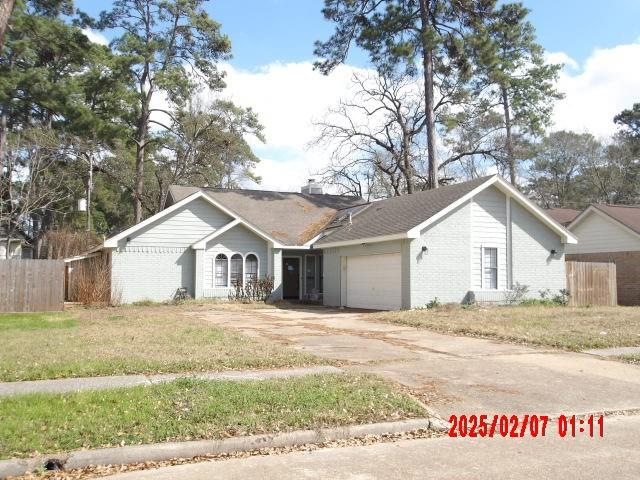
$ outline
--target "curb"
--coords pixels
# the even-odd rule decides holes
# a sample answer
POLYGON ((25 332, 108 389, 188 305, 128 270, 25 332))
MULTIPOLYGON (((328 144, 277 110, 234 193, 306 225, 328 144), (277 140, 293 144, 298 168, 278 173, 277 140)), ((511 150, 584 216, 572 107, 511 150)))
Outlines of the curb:
POLYGON ((251 380, 267 380, 277 378, 288 378, 327 373, 336 374, 343 373, 343 370, 333 366, 325 365, 320 366, 259 370, 236 370, 216 372, 186 373, 141 375, 130 375, 95 377, 85 377, 44 380, 9 382, 0 382, 0 397, 13 396, 34 393, 72 393, 81 391, 131 387, 143 385, 153 385, 183 379, 244 381, 251 380))
POLYGON ((201 456, 293 446, 354 438, 370 435, 401 433, 417 430, 432 429, 441 430, 440 422, 427 418, 419 418, 400 421, 359 425, 313 430, 302 430, 285 433, 235 437, 219 440, 210 440, 162 443, 88 450, 74 452, 41 456, 35 458, 4 460, 0 461, 0 480, 10 476, 19 476, 35 470, 43 469, 45 464, 51 461, 59 462, 67 470, 99 465, 121 465, 154 461, 162 461, 177 458, 191 458, 201 456))

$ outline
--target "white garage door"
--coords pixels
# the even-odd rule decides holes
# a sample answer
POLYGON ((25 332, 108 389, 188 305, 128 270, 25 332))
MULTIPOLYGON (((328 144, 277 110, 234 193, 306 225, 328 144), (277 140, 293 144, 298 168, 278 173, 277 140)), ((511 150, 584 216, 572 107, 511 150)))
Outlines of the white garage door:
POLYGON ((347 257, 346 288, 346 306, 354 308, 392 310, 401 309, 401 265, 400 254, 384 254, 382 255, 352 256, 347 257))

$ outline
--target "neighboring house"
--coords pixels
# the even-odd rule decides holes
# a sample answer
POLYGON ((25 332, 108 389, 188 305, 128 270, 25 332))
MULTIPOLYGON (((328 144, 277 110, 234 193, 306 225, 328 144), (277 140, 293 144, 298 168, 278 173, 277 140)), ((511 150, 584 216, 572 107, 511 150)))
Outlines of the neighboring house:
MULTIPOLYGON (((31 239, 25 234, 20 231, 16 230, 11 235, 9 254, 9 259, 28 259, 32 258, 32 252, 31 239)), ((7 230, 5 226, 0 226, 0 260, 3 260, 7 258, 7 230)))
POLYGON ((586 209, 569 224, 568 228, 579 240, 578 244, 567 247, 567 260, 591 261, 596 262, 605 261, 613 261, 616 265, 617 296, 619 305, 640 305, 640 206, 602 205, 593 204, 586 209))
POLYGON ((182 286, 195 298, 227 297, 234 284, 269 275, 273 276, 275 289, 273 298, 322 299, 325 305, 378 309, 418 308, 437 297, 440 302, 503 301, 514 282, 528 285, 533 296, 541 289, 559 290, 565 287, 564 244, 577 241, 572 235, 500 177, 492 176, 414 194, 368 203, 357 197, 325 195, 317 184, 309 184, 298 193, 180 187, 171 186, 168 205, 165 210, 105 241, 101 249, 111 256, 113 292, 121 294, 124 303, 144 299, 167 300, 182 286))
POLYGON ((581 210, 572 209, 568 208, 552 208, 545 210, 545 214, 546 213, 559 223, 565 227, 567 227, 581 212, 581 210))

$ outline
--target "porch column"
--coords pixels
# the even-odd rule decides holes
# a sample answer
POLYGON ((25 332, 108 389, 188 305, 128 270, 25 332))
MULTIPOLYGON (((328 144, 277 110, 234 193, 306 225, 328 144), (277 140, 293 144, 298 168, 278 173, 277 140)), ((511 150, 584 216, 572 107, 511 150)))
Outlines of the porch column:
POLYGON ((268 261, 269 259, 268 271, 269 275, 273 278, 274 286, 273 292, 270 298, 273 301, 282 300, 283 296, 282 285, 282 249, 278 248, 274 248, 270 246, 268 253, 268 261))
POLYGON ((194 262, 195 260, 194 276, 195 274, 194 283, 194 298, 197 299, 202 298, 203 294, 203 286, 204 274, 203 270, 204 266, 204 254, 205 250, 203 248, 195 249, 195 255, 194 262))

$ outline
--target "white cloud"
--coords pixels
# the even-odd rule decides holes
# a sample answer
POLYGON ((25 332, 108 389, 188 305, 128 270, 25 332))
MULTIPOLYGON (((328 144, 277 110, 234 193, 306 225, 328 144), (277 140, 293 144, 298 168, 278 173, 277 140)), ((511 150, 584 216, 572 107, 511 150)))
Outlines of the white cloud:
POLYGON ((81 31, 90 41, 102 45, 109 45, 109 40, 101 33, 91 29, 86 28, 81 31))
POLYGON ((227 86, 222 95, 245 107, 253 107, 265 128, 266 144, 251 144, 262 160, 256 171, 263 179, 259 188, 283 190, 298 190, 306 181, 308 177, 326 165, 331 153, 315 149, 308 149, 307 145, 318 134, 312 122, 322 117, 329 107, 336 105, 339 99, 348 96, 353 74, 364 70, 349 66, 340 66, 327 77, 314 70, 311 62, 285 64, 276 63, 265 66, 255 71, 238 70, 228 64, 223 68, 227 73, 227 86))
MULTIPOLYGON (((589 132, 597 136, 609 136, 617 129, 612 120, 615 114, 639 101, 638 92, 640 85, 640 42, 635 44, 621 45, 606 49, 596 49, 579 70, 574 72, 562 70, 557 88, 567 96, 556 104, 554 115, 554 129, 566 129, 581 132, 589 132)), ((561 52, 549 55, 557 59, 564 56, 577 65, 577 63, 561 52)))
MULTIPOLYGON (((222 66, 227 73, 227 88, 220 94, 224 98, 229 98, 239 105, 254 108, 265 128, 266 144, 252 141, 252 146, 261 160, 256 170, 262 178, 262 183, 251 187, 274 190, 298 190, 314 172, 318 171, 329 162, 331 152, 318 148, 308 149, 307 145, 318 134, 312 120, 322 118, 329 107, 335 106, 340 98, 348 98, 352 93, 352 74, 366 71, 346 65, 340 66, 327 77, 313 70, 311 62, 296 63, 274 63, 252 71, 237 69, 230 65, 222 66)), ((615 114, 637 102, 640 73, 640 43, 596 50, 582 65, 562 51, 546 54, 549 62, 566 64, 559 77, 558 88, 567 96, 557 103, 553 117, 555 129, 568 129, 580 132, 590 132, 597 136, 607 136, 616 131, 612 119, 615 114)), ((167 101, 157 97, 154 103, 163 104, 167 101)))
POLYGON ((564 68, 578 69, 580 64, 576 61, 567 54, 563 52, 545 52, 544 56, 547 63, 554 64, 564 64, 564 68))

